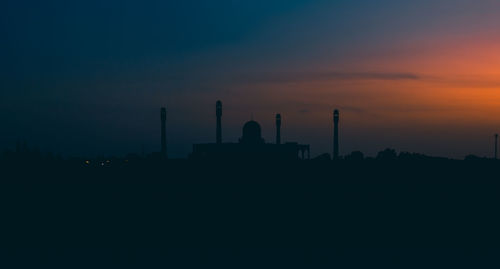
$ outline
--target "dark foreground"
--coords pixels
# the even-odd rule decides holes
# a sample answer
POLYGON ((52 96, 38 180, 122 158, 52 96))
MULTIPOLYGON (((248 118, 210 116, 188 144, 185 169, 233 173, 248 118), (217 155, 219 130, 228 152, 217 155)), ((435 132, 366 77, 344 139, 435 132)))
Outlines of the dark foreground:
POLYGON ((500 264, 500 164, 490 161, 430 161, 416 162, 394 161, 265 163, 194 163, 183 160, 159 164, 134 164, 118 167, 89 167, 64 162, 51 164, 3 164, 0 197, 1 209, 1 258, 2 268, 86 268, 101 267, 180 268, 258 268, 262 267, 365 268, 383 267, 410 268, 440 267, 497 268, 500 264))

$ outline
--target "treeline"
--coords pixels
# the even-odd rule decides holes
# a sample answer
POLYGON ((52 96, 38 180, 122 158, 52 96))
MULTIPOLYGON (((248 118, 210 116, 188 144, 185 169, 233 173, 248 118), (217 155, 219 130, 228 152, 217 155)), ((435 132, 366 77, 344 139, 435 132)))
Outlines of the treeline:
MULTIPOLYGON (((15 150, 5 149, 0 153, 0 159, 4 164, 15 163, 56 163, 63 162, 77 164, 85 166, 120 166, 132 164, 155 163, 163 163, 170 160, 163 159, 160 154, 154 153, 146 155, 141 155, 132 153, 122 157, 113 156, 109 157, 101 157, 88 158, 76 157, 64 158, 59 154, 54 154, 50 152, 42 152, 38 147, 30 147, 25 143, 17 142, 15 150)), ((398 153, 395 149, 387 148, 377 153, 375 157, 367 157, 362 151, 354 151, 346 155, 338 157, 340 158, 334 161, 352 162, 369 161, 458 161, 463 160, 471 162, 494 162, 498 160, 492 158, 469 155, 465 156, 464 159, 453 159, 442 157, 429 156, 424 154, 403 151, 398 153)), ((318 162, 332 161, 330 153, 324 153, 307 161, 318 162)), ((175 159, 175 161, 187 161, 190 159, 175 159)))

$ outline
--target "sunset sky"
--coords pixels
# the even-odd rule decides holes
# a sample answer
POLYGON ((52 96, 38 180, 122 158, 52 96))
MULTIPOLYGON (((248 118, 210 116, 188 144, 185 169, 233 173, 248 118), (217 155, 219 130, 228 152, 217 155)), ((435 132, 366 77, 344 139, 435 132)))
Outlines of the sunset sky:
POLYGON ((215 142, 215 100, 223 101, 223 142, 236 142, 241 135, 241 126, 252 117, 261 124, 265 141, 274 141, 274 115, 279 112, 283 115, 282 140, 310 144, 312 156, 332 151, 332 110, 340 109, 340 151, 342 155, 358 149, 371 157, 384 148, 457 158, 470 154, 493 156, 493 134, 500 132, 500 0, 433 0, 407 1, 403 0, 313 1, 302 0, 204 1, 132 1, 128 0, 90 1, 4 1, 0 4, 0 148, 13 148, 17 140, 26 140, 29 145, 68 156, 123 155, 130 152, 140 152, 143 144, 147 153, 160 150, 160 106, 167 106, 168 150, 171 157, 187 157, 193 143, 215 142))

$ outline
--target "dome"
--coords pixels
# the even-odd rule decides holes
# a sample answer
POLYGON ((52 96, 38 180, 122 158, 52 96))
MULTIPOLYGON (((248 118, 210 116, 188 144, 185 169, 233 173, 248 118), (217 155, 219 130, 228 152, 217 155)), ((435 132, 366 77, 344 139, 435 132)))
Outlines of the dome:
POLYGON ((258 134, 259 138, 261 134, 261 128, 259 124, 255 121, 249 121, 244 125, 243 130, 243 134, 247 133, 250 134, 258 134))
POLYGON ((261 128, 259 124, 255 121, 251 120, 253 121, 248 121, 243 127, 243 135, 240 142, 245 143, 254 144, 263 143, 263 140, 261 136, 261 128))

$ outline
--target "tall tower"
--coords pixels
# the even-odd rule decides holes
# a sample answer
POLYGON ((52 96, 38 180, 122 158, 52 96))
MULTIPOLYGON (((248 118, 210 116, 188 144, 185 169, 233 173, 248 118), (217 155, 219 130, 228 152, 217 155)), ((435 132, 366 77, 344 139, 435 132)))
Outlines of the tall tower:
POLYGON ((498 147, 498 134, 495 134, 495 142, 494 155, 494 159, 496 160, 498 156, 497 157, 498 147))
POLYGON ((336 108, 333 113, 334 128, 333 145, 333 159, 338 159, 339 157, 339 137, 338 132, 339 116, 339 112, 336 108))
POLYGON ((161 156, 164 158, 168 157, 167 156, 167 150, 166 131, 166 109, 167 108, 163 107, 161 109, 161 156))
POLYGON ((280 114, 276 114, 276 144, 281 144, 281 116, 280 114))
POLYGON ((216 103, 216 116, 217 120, 216 125, 216 142, 217 144, 221 144, 222 143, 221 126, 222 108, 222 103, 219 99, 216 103))

